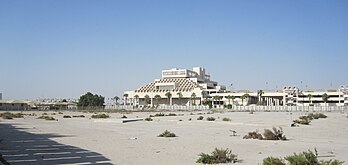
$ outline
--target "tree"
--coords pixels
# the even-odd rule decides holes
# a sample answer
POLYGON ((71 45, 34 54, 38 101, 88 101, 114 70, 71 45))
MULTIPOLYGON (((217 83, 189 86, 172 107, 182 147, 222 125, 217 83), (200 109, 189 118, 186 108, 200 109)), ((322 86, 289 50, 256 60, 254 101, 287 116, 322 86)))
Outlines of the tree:
POLYGON ((310 104, 312 104, 312 97, 314 97, 310 94, 307 95, 307 96, 309 99, 310 104))
POLYGON ((62 102, 65 103, 68 101, 65 99, 63 99, 62 102))
POLYGON ((124 99, 124 105, 128 104, 127 103, 128 94, 125 94, 123 95, 124 99))
POLYGON ((264 94, 264 91, 262 90, 258 90, 257 92, 259 103, 263 105, 262 101, 263 103, 262 99, 262 95, 264 94))
POLYGON ((182 104, 181 100, 183 96, 181 92, 178 92, 177 95, 178 95, 180 106, 182 104))
POLYGON ((244 99, 251 97, 250 96, 250 95, 246 93, 247 94, 242 95, 241 97, 242 101, 242 105, 244 105, 244 99))
POLYGON ((139 98, 139 95, 135 95, 134 97, 135 99, 136 104, 137 103, 139 98))
POLYGON ((77 104, 78 107, 91 107, 104 106, 104 100, 105 98, 103 96, 95 94, 94 96, 91 92, 87 92, 87 93, 81 96, 80 96, 79 100, 77 104))
POLYGON ((322 96, 322 100, 326 103, 324 104, 327 104, 327 102, 329 99, 329 95, 326 93, 325 92, 322 96))
POLYGON ((225 97, 228 99, 229 103, 229 105, 231 105, 230 100, 232 100, 232 103, 235 98, 235 96, 234 96, 229 95, 225 97))
MULTIPOLYGON (((222 96, 213 96, 212 99, 213 97, 213 102, 216 101, 220 101, 222 98, 222 96)), ((215 105, 215 104, 214 103, 214 105, 215 105)))
POLYGON ((116 106, 118 102, 118 100, 121 99, 117 96, 114 96, 113 98, 115 101, 116 106))
POLYGON ((193 104, 191 105, 193 105, 197 104, 195 103, 196 95, 194 92, 191 94, 191 100, 193 100, 193 104))
POLYGON ((168 99, 169 105, 171 105, 171 100, 172 94, 169 92, 168 91, 165 95, 168 99))
POLYGON ((146 106, 151 103, 151 98, 147 95, 145 95, 144 98, 145 104, 146 106))
POLYGON ((208 94, 207 91, 202 91, 201 94, 202 98, 201 99, 201 104, 206 97, 207 99, 208 94))
POLYGON ((159 95, 155 95, 154 98, 156 101, 157 107, 159 105, 159 101, 161 98, 161 96, 159 95))

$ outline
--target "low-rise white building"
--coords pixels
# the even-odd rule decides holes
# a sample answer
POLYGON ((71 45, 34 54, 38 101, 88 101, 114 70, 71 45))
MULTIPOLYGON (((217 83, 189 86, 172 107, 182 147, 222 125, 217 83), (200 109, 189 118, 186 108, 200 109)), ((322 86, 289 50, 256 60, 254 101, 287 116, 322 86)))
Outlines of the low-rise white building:
POLYGON ((180 105, 188 105, 201 104, 204 97, 208 97, 210 93, 216 93, 221 92, 226 90, 226 87, 218 84, 217 82, 210 79, 210 75, 206 74, 205 69, 200 67, 195 67, 191 70, 185 69, 179 69, 175 68, 167 70, 162 70, 162 79, 157 79, 150 83, 146 85, 142 86, 135 90, 125 92, 125 96, 128 97, 124 99, 130 104, 135 105, 149 105, 153 106, 154 104, 159 105, 159 104, 180 105))
POLYGON ((175 68, 167 70, 162 70, 162 79, 157 79, 146 85, 142 86, 135 90, 125 92, 125 103, 129 105, 158 105, 162 104, 171 105, 197 105, 202 104, 203 100, 211 100, 213 105, 220 107, 224 105, 251 105, 284 106, 348 106, 348 86, 342 86, 337 89, 324 90, 320 91, 314 90, 305 90, 290 86, 285 87, 281 90, 271 91, 260 90, 256 91, 243 90, 235 91, 228 91, 225 86, 219 85, 216 81, 212 81, 204 68, 198 67, 194 67, 192 70, 175 68))
POLYGON ((30 108, 30 107, 26 101, 14 100, 0 100, 0 110, 29 110, 30 108))

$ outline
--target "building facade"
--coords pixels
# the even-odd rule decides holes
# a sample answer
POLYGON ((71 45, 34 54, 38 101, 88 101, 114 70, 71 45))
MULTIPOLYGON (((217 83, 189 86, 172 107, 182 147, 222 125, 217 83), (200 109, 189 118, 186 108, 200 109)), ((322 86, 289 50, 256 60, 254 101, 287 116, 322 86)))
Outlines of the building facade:
POLYGON ((221 92, 226 90, 226 87, 218 84, 217 82, 210 79, 210 75, 207 74, 204 68, 199 67, 195 67, 191 70, 185 69, 179 69, 175 68, 167 70, 162 70, 162 79, 157 79, 150 83, 146 85, 142 86, 135 90, 125 92, 126 99, 124 98, 128 104, 137 105, 143 105, 141 106, 151 105, 151 106, 163 104, 174 105, 195 105, 202 104, 203 98, 208 97, 210 93, 216 93, 221 92))
POLYGON ((291 86, 284 87, 283 89, 272 91, 266 91, 262 90, 254 91, 245 90, 233 91, 226 90, 226 87, 218 84, 218 82, 211 80, 210 75, 206 74, 206 70, 201 67, 194 67, 192 70, 175 68, 167 70, 162 70, 162 78, 156 80, 133 91, 126 91, 124 95, 124 104, 136 106, 172 105, 198 105, 202 104, 204 100, 208 100, 212 101, 212 104, 221 107, 224 105, 255 105, 278 106, 348 106, 348 86, 342 86, 337 89, 332 89, 319 91, 313 90, 304 90, 297 87, 291 86))

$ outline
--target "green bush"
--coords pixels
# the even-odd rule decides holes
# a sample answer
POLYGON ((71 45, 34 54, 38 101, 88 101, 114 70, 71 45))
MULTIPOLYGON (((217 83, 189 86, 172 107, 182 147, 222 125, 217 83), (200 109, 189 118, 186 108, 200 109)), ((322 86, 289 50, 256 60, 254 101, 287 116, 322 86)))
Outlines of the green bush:
POLYGON ((231 150, 227 149, 221 149, 215 148, 215 149, 210 155, 208 154, 203 153, 199 154, 199 157, 196 163, 211 164, 228 163, 235 163, 237 160, 237 155, 233 154, 232 154, 231 150))
POLYGON ((177 114, 173 113, 169 113, 169 114, 165 116, 177 116, 177 114))
POLYGON ((84 118, 86 116, 82 115, 75 115, 71 117, 78 118, 81 117, 79 118, 84 118))
POLYGON ((293 120, 294 123, 305 125, 309 125, 311 121, 312 120, 305 119, 302 119, 298 120, 293 120))
POLYGON ((92 118, 96 118, 94 119, 103 118, 109 118, 110 116, 106 114, 95 114, 90 117, 92 118))
POLYGON ((284 159, 271 157, 265 158, 263 161, 263 165, 283 165, 287 164, 284 162, 287 161, 289 165, 341 165, 345 162, 344 161, 334 160, 320 160, 319 162, 318 157, 317 151, 315 148, 315 153, 314 153, 310 150, 307 151, 309 152, 304 152, 297 154, 295 153, 292 155, 284 157, 284 159))
POLYGON ((157 136, 160 137, 176 137, 175 133, 173 133, 167 130, 164 131, 164 132, 157 136))
POLYGON ((204 117, 202 116, 200 116, 196 119, 199 120, 203 120, 204 117))
POLYGON ((213 117, 209 117, 208 116, 207 121, 215 121, 215 118, 213 117))
POLYGON ((43 119, 51 121, 56 120, 54 117, 48 116, 43 115, 43 116, 38 117, 38 119, 43 119))
POLYGON ((298 124, 307 125, 309 125, 310 122, 315 119, 323 118, 327 118, 327 116, 321 113, 310 113, 306 116, 300 116, 298 120, 296 120, 292 121, 298 124))
POLYGON ((8 119, 19 118, 23 118, 23 114, 22 113, 18 113, 14 114, 16 113, 5 112, 4 113, 0 113, 0 117, 2 117, 4 119, 8 119))
POLYGON ((161 117, 166 115, 163 113, 158 113, 153 116, 154 117, 161 117))
POLYGON ((150 117, 146 118, 143 120, 148 121, 152 121, 154 120, 150 117))
POLYGON ((63 118, 70 118, 72 117, 68 115, 64 115, 63 118))
POLYGON ((266 157, 268 158, 263 159, 263 165, 287 165, 283 162, 285 161, 280 158, 270 157, 266 157))
POLYGON ((231 119, 230 118, 226 118, 226 117, 221 120, 223 121, 231 121, 231 119))
POLYGON ((326 118, 328 117, 324 114, 320 113, 318 114, 318 118, 326 118))

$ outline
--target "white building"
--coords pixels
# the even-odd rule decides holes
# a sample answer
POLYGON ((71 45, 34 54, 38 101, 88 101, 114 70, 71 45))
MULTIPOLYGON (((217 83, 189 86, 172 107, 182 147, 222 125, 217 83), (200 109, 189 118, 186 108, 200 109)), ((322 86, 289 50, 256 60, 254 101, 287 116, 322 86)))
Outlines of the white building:
POLYGON ((159 105, 159 104, 180 105, 188 105, 201 104, 204 97, 209 96, 210 93, 222 92, 226 90, 225 86, 218 85, 218 82, 210 80, 210 75, 206 74, 205 69, 200 67, 195 67, 191 70, 185 69, 179 69, 175 68, 167 70, 162 70, 162 79, 157 79, 152 82, 137 89, 133 91, 129 91, 125 92, 125 96, 128 96, 125 99, 128 104, 137 105, 149 105, 153 106, 154 104, 159 105), (172 96, 168 98, 168 94, 172 96))
POLYGON ((221 96, 224 104, 245 105, 249 105, 254 104, 270 106, 348 106, 348 86, 342 86, 338 89, 318 90, 302 90, 296 87, 285 87, 281 90, 275 91, 263 91, 259 92, 259 91, 254 92, 246 91, 238 91, 234 92, 226 91, 223 93, 219 93, 211 94, 211 96, 221 96), (247 98, 242 99, 244 94, 248 94, 247 98), (232 100, 227 96, 233 96, 234 100, 232 100), (324 98, 326 94, 326 99, 324 98))
POLYGON ((210 79, 210 75, 206 74, 205 69, 200 67, 196 67, 191 70, 185 69, 179 69, 175 68, 162 71, 162 78, 141 87, 133 91, 129 91, 125 92, 125 102, 129 105, 158 105, 162 104, 171 105, 201 105, 203 100, 208 99, 213 102, 211 103, 218 107, 229 104, 234 105, 251 105, 284 106, 348 106, 348 86, 342 86, 338 89, 332 89, 319 91, 313 90, 302 90, 296 87, 284 87, 283 89, 275 91, 266 91, 262 90, 256 91, 241 90, 237 91, 227 91, 225 87, 210 79))

